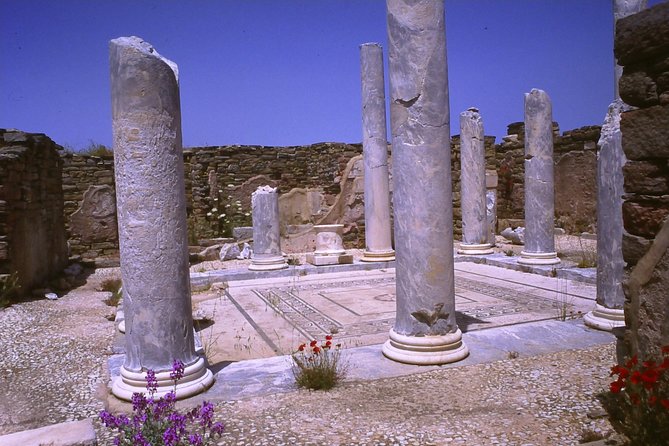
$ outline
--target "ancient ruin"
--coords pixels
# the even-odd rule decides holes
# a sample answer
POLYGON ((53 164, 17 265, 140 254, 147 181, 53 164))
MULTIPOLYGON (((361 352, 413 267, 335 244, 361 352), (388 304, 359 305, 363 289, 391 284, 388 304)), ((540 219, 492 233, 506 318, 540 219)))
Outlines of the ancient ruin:
POLYGON ((452 196, 450 152, 442 149, 449 144, 449 115, 444 3, 440 1, 411 4, 402 0, 388 0, 387 5, 392 142, 393 146, 394 218, 396 261, 396 321, 383 350, 384 355, 396 361, 414 364, 442 364, 460 360, 468 356, 468 348, 462 343, 462 334, 455 321, 455 294, 453 260, 452 209, 452 196))
POLYGON ((110 61, 116 184, 125 324, 126 354, 120 377, 115 380, 112 390, 117 397, 130 400, 134 392, 144 392, 146 372, 150 369, 156 372, 159 395, 172 390, 170 375, 174 361, 179 360, 185 365, 184 380, 176 388, 177 398, 184 398, 201 392, 212 384, 214 375, 206 368, 204 360, 195 353, 188 262, 188 250, 181 137, 180 103, 177 65, 160 56, 150 44, 136 37, 121 37, 110 42, 110 61))
POLYGON ((251 257, 252 261, 249 267, 252 270, 271 270, 287 268, 288 266, 282 254, 281 247, 279 220, 279 210, 278 193, 277 189, 269 186, 261 186, 252 195, 253 225, 253 236, 254 244, 253 253, 251 257))

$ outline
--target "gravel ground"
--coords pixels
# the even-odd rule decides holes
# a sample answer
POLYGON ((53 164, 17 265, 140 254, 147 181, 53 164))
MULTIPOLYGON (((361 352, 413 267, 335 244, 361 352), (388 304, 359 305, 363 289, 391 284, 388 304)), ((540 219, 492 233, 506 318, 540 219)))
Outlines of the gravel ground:
MULTIPOLYGON (((346 383, 328 392, 297 390, 287 393, 216 404, 216 418, 226 424, 226 432, 217 444, 222 445, 528 445, 576 445, 586 432, 610 436, 611 428, 594 396, 609 384, 609 369, 614 360, 614 344, 581 350, 570 350, 542 356, 517 358, 486 364, 452 368, 404 377, 346 383)), ((0 377, 0 435, 71 420, 94 418, 100 445, 111 445, 112 434, 100 427, 96 417, 108 396, 106 363, 114 335, 114 324, 106 319, 115 311, 103 303, 108 294, 94 291, 105 276, 118 274, 118 269, 108 269, 88 277, 88 283, 54 301, 40 300, 19 303, 0 311, 0 377)))

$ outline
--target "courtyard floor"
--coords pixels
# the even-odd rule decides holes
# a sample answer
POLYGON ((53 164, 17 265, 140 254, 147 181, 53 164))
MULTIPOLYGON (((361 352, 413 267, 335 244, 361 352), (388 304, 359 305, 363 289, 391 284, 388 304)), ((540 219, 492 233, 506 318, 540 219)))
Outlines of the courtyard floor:
MULTIPOLYGON (((609 386, 609 370, 615 359, 613 335, 584 328, 581 315, 594 307, 595 285, 557 275, 537 275, 494 266, 460 261, 456 263, 456 317, 472 354, 461 362, 445 366, 422 367, 398 364, 383 357, 380 351, 394 317, 394 269, 392 264, 312 274, 303 267, 294 267, 272 279, 245 276, 244 262, 232 262, 222 274, 230 279, 193 294, 197 330, 217 381, 207 393, 178 404, 188 407, 205 399, 216 402, 216 417, 227 425, 220 445, 431 445, 454 444, 478 445, 571 445, 596 433, 606 436, 612 431, 595 396, 609 386), (300 391, 293 386, 289 355, 302 340, 321 339, 328 333, 344 345, 350 374, 342 385, 328 392, 300 391)), ((43 300, 23 302, 0 311, 0 435, 72 420, 93 418, 100 445, 111 444, 111 434, 101 429, 96 417, 101 409, 129 410, 129 406, 109 396, 108 383, 122 362, 123 342, 113 323, 115 309, 102 303, 108 293, 96 291, 102 281, 119 273, 113 267, 89 274, 86 284, 53 301, 43 300)), ((221 264, 194 266, 194 276, 206 274, 221 264)))

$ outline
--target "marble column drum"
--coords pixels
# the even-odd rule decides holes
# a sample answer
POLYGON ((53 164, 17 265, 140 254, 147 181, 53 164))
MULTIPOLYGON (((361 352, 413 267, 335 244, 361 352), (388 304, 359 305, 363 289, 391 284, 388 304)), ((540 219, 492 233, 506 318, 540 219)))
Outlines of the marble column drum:
POLYGON ((382 350, 385 356, 396 361, 414 364, 439 364, 460 361, 469 353, 456 322, 453 253, 453 222, 445 20, 443 0, 386 0, 391 102, 391 121, 393 150, 394 214, 396 261, 396 321, 382 350))
POLYGON ((395 253, 392 248, 387 143, 385 95, 384 90, 383 49, 376 43, 367 43, 360 46, 361 64, 363 139, 364 178, 365 234, 366 248, 360 260, 368 262, 390 261, 395 259, 395 253))
POLYGON ((465 255, 480 255, 489 254, 493 252, 489 239, 489 221, 487 213, 487 208, 484 133, 482 119, 477 108, 471 108, 460 114, 460 155, 461 165, 460 174, 462 225, 462 240, 458 253, 465 255))
MULTIPOLYGON (((647 8, 647 0, 613 0, 614 30, 614 38, 615 36, 615 26, 618 20, 637 13, 647 8)), ((623 67, 619 65, 614 61, 614 98, 619 100, 619 88, 618 84, 623 72, 623 67)))
POLYGON ((525 200, 525 245, 517 263, 533 265, 553 265, 561 262, 555 251, 554 224, 554 173, 552 119, 552 107, 550 99, 544 91, 537 89, 532 89, 530 93, 525 94, 525 159, 524 164, 525 174, 524 178, 525 200))
POLYGON ((118 378, 113 382, 112 393, 121 399, 130 400, 134 392, 146 392, 146 373, 148 369, 155 371, 158 384, 157 397, 162 396, 174 388, 170 373, 175 359, 185 364, 184 376, 176 386, 176 398, 183 398, 202 392, 213 383, 213 376, 195 351, 190 290, 184 174, 181 133, 181 118, 177 66, 157 53, 150 44, 137 37, 123 37, 110 41, 110 58, 113 140, 121 272, 124 298, 126 357, 118 378))
POLYGON ((622 253, 623 225, 622 208, 624 189, 623 167, 626 159, 622 146, 622 134, 620 128, 621 115, 624 105, 622 101, 618 99, 611 104, 603 126, 598 144, 599 148, 597 156, 597 296, 595 309, 584 316, 585 324, 594 328, 609 331, 617 327, 625 326, 624 313, 623 309, 625 298, 622 285, 625 262, 622 253))
POLYGON ((278 195, 277 189, 270 186, 260 186, 252 194, 253 253, 251 259, 250 270, 274 270, 287 268, 288 264, 282 254, 280 243, 280 225, 278 195))

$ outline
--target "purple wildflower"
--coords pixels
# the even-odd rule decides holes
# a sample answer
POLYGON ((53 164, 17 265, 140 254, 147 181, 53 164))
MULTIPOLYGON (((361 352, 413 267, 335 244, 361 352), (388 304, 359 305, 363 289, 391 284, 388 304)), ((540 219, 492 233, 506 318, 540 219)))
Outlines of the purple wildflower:
POLYGON ((210 427, 214 413, 214 409, 213 404, 205 401, 202 404, 200 411, 200 416, 201 420, 200 424, 203 426, 210 427))
POLYGON ((188 440, 191 446, 201 446, 202 444, 202 436, 198 434, 191 434, 188 436, 188 440))
POLYGON ((171 426, 164 432, 164 433, 162 437, 165 446, 175 446, 180 440, 180 438, 175 427, 171 426))
POLYGON ((220 422, 215 422, 211 428, 211 432, 216 435, 222 435, 224 431, 224 424, 220 422))
POLYGON ((154 395, 157 390, 158 384, 155 373, 153 370, 149 369, 148 371, 147 369, 146 379, 147 383, 146 387, 149 392, 150 395, 154 395))
POLYGON ((172 372, 170 373, 170 377, 175 383, 176 385, 176 382, 183 378, 184 372, 184 364, 181 360, 175 359, 172 366, 172 372))

